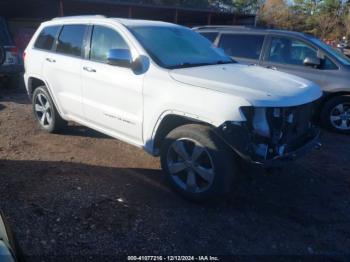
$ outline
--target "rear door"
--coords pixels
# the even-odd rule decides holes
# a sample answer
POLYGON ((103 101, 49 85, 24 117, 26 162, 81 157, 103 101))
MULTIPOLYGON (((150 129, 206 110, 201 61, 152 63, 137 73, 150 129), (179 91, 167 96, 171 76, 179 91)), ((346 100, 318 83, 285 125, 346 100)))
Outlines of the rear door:
POLYGON ((53 93, 60 106, 63 113, 71 117, 79 118, 79 119, 83 117, 82 103, 81 70, 83 50, 84 40, 87 28, 87 25, 77 24, 68 24, 63 26, 55 45, 53 52, 46 52, 43 68, 43 75, 48 82, 53 93))
POLYGON ((53 49, 55 44, 56 39, 61 29, 61 26, 54 25, 56 26, 47 26, 42 29, 39 34, 35 41, 32 49, 28 50, 26 58, 26 64, 27 62, 26 70, 27 75, 38 75, 38 76, 42 75, 42 71, 44 62, 50 53, 53 53, 53 49))
POLYGON ((264 48, 265 34, 261 33, 262 34, 256 33, 257 34, 234 32, 236 33, 227 32, 223 32, 220 36, 218 43, 218 47, 223 49, 226 54, 230 56, 237 61, 246 64, 259 64, 263 48, 264 48))
POLYGON ((318 68, 303 65, 306 57, 315 58, 319 58, 319 52, 318 48, 301 39, 294 37, 279 35, 271 35, 269 38, 267 47, 263 59, 263 66, 269 68, 296 75, 303 78, 310 80, 322 86, 325 84, 325 80, 324 71, 331 70, 336 70, 337 66, 326 56, 321 60, 321 64, 318 68))

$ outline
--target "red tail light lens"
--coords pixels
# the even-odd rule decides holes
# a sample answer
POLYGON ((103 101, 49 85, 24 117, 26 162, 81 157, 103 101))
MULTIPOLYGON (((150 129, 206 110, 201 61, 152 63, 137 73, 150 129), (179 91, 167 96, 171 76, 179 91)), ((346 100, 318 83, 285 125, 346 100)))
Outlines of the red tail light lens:
POLYGON ((12 47, 10 50, 10 52, 15 53, 17 54, 18 52, 18 48, 16 47, 12 47))

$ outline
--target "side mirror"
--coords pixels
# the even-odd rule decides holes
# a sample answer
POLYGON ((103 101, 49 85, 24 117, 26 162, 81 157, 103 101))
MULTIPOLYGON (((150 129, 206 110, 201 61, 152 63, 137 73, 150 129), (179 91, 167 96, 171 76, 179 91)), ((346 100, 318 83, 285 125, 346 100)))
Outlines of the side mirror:
POLYGON ((303 62, 304 65, 306 66, 315 67, 315 68, 320 66, 321 64, 321 60, 318 58, 310 57, 306 57, 303 62))
POLYGON ((122 67, 131 68, 133 63, 131 53, 128 49, 110 49, 107 57, 108 63, 108 64, 122 67))

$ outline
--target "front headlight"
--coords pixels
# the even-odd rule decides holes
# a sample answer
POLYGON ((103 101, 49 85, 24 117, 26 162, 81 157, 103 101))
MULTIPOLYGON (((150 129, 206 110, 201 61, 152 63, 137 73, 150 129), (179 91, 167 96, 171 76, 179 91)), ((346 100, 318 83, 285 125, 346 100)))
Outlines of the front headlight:
POLYGON ((267 118, 267 112, 266 108, 262 107, 241 107, 240 109, 243 114, 246 118, 250 124, 254 132, 255 133, 263 137, 270 137, 271 134, 270 129, 267 118))

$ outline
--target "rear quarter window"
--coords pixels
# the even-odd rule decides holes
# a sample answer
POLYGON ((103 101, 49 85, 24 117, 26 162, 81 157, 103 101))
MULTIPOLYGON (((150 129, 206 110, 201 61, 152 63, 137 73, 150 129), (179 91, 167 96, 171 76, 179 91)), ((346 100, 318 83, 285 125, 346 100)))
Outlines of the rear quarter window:
POLYGON ((36 41, 35 42, 34 47, 40 49, 47 50, 51 50, 56 37, 60 29, 60 26, 48 26, 41 31, 36 41))
POLYGON ((232 34, 226 33, 228 34, 222 34, 219 45, 220 49, 221 48, 225 51, 227 55, 234 57, 250 59, 258 60, 260 56, 264 41, 265 37, 264 35, 237 34, 232 34))

